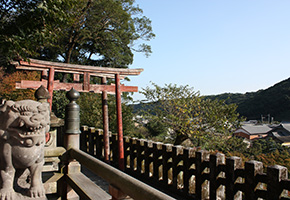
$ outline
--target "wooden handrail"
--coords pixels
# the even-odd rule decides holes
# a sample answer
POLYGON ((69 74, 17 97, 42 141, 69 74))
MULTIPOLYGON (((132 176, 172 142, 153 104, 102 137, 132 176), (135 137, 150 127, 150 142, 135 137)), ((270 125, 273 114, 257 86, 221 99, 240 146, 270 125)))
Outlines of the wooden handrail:
POLYGON ((134 199, 143 200, 171 200, 175 199, 149 186, 134 178, 115 168, 93 157, 82 151, 77 149, 72 148, 68 150, 68 154, 71 158, 75 159, 79 162, 97 175, 101 177, 105 180, 110 184, 116 187, 134 199))

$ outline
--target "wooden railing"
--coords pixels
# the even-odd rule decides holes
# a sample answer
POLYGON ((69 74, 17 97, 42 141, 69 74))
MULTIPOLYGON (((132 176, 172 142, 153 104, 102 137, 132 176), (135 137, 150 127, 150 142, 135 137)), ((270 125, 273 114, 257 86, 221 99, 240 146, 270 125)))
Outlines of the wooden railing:
MULTIPOLYGON (((143 200, 172 200, 175 199, 145 184, 117 169, 93 157, 82 151, 77 149, 71 148, 64 157, 69 156, 64 159, 72 160, 70 159, 75 159, 83 166, 87 168, 97 175, 101 177, 105 180, 112 186, 113 186, 127 195, 134 199, 143 200)), ((67 174, 66 178, 66 182, 75 190, 82 199, 107 199, 105 195, 103 198, 96 198, 96 195, 100 195, 99 191, 96 192, 96 187, 92 186, 92 183, 85 178, 83 174, 79 172, 74 171, 67 174)))
MULTIPOLYGON (((288 178, 288 171, 286 167, 277 165, 263 168, 263 163, 256 161, 242 162, 242 159, 238 157, 230 157, 226 158, 224 154, 220 153, 211 154, 207 151, 192 148, 188 148, 144 140, 124 137, 125 161, 125 172, 139 179, 171 194, 177 194, 188 199, 245 199, 247 200, 260 198, 272 200, 277 199, 290 199, 288 193, 290 190, 290 181, 288 178)), ((84 126, 82 127, 81 142, 81 149, 87 152, 96 158, 103 159, 103 139, 102 130, 98 130, 84 126)), ((111 143, 111 164, 117 166, 118 155, 115 143, 117 138, 113 134, 110 139, 111 143)))
MULTIPOLYGON (((66 107, 65 130, 63 134, 63 145, 66 151, 61 157, 61 176, 63 177, 58 180, 58 193, 62 199, 66 199, 71 200, 78 199, 93 200, 97 199, 104 200, 117 200, 122 199, 128 195, 132 198, 137 200, 172 200, 175 199, 151 187, 115 168, 80 150, 80 138, 81 132, 79 129, 80 120, 79 115, 80 108, 76 102, 80 95, 77 91, 72 88, 67 94, 67 98, 71 101, 66 107), (110 195, 107 193, 93 182, 81 172, 81 166, 84 166, 92 172, 101 177, 109 183, 109 191, 110 195)), ((94 144, 94 141, 90 139, 91 144, 94 144)))

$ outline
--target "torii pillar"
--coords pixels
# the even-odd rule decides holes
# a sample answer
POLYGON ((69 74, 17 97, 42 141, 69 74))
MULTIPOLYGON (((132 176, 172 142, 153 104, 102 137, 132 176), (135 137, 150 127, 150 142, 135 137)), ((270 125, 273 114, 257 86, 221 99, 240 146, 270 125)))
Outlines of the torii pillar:
POLYGON ((120 78, 120 77, 119 73, 118 75, 117 73, 115 76, 116 88, 115 86, 116 92, 116 103, 117 123, 118 131, 117 129, 118 136, 118 140, 119 158, 119 169, 124 171, 125 167, 124 162, 124 149, 123 136, 123 132, 122 115, 121 98, 120 78))

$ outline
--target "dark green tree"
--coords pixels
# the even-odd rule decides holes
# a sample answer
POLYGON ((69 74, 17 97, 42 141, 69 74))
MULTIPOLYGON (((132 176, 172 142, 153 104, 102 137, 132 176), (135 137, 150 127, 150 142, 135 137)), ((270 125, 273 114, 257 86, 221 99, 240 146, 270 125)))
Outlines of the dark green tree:
POLYGON ((58 1, 48 0, 34 0, 24 1, 13 0, 9 1, 1 1, 0 6, 0 11, 1 15, 0 22, 0 53, 4 58, 13 59, 18 56, 23 57, 27 57, 40 58, 48 60, 55 60, 62 58, 61 60, 67 63, 73 63, 115 67, 126 67, 133 62, 133 52, 142 52, 148 55, 152 52, 150 46, 139 41, 146 41, 151 40, 155 36, 152 31, 151 22, 148 18, 142 15, 142 10, 136 5, 134 0, 100 0, 96 1, 88 0, 62 0, 58 1))

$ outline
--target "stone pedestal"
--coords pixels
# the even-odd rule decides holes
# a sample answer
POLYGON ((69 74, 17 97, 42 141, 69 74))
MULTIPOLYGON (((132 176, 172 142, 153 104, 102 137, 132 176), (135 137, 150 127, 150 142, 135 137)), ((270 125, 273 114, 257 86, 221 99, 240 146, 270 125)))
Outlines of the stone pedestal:
POLYGON ((51 112, 50 121, 51 125, 50 126, 50 130, 46 135, 46 142, 44 150, 44 158, 45 162, 43 168, 43 175, 44 187, 47 195, 48 194, 53 194, 57 193, 57 182, 61 177, 60 175, 56 173, 59 169, 59 165, 60 161, 59 156, 60 155, 66 151, 63 147, 57 147, 57 142, 58 134, 64 134, 60 132, 57 132, 58 128, 64 126, 64 120, 57 118, 53 112, 51 112))

